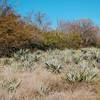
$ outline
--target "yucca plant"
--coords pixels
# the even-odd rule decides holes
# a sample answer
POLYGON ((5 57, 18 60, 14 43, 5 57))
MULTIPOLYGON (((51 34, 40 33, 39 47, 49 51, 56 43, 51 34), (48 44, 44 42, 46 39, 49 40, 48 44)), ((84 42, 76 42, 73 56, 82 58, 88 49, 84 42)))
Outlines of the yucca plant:
POLYGON ((14 79, 7 80, 3 80, 2 87, 2 88, 7 90, 9 92, 15 92, 18 87, 20 86, 21 82, 21 80, 18 80, 14 78, 14 79))
POLYGON ((98 67, 99 69, 100 63, 100 49, 96 48, 82 48, 84 49, 75 50, 71 49, 59 50, 57 49, 53 50, 49 50, 45 52, 38 50, 33 53, 28 50, 24 50, 22 49, 14 54, 14 57, 10 58, 12 59, 8 61, 11 67, 15 66, 16 68, 29 69, 34 69, 34 64, 40 62, 44 64, 46 64, 46 68, 52 70, 54 72, 61 72, 61 70, 62 70, 64 66, 68 65, 69 66, 71 64, 75 64, 80 66, 81 67, 88 67, 86 66, 91 67, 98 67))
POLYGON ((35 61, 37 61, 42 53, 42 51, 39 51, 39 50, 33 53, 29 50, 27 49, 28 50, 21 49, 21 50, 15 53, 13 57, 14 57, 15 60, 19 60, 22 61, 27 60, 27 61, 31 59, 35 61))
POLYGON ((88 67, 82 68, 82 67, 75 65, 74 65, 70 66, 70 67, 66 73, 65 79, 70 82, 91 82, 95 79, 98 74, 99 70, 95 67, 96 68, 90 67, 92 68, 88 67))
POLYGON ((33 68, 34 65, 39 59, 42 53, 42 51, 37 51, 33 53, 28 50, 25 50, 21 49, 21 50, 15 53, 13 57, 13 62, 11 64, 12 67, 20 68, 21 70, 21 68, 25 70, 30 69, 30 70, 35 68, 33 68))
POLYGON ((46 64, 46 68, 50 70, 55 73, 60 73, 63 67, 58 61, 54 59, 54 60, 49 61, 44 64, 46 64))

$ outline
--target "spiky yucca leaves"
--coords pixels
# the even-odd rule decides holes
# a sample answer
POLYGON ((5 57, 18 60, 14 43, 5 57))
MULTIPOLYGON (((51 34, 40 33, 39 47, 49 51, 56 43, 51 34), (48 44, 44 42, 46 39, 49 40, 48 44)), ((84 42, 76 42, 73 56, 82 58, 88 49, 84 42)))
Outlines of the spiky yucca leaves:
POLYGON ((7 90, 9 92, 15 92, 18 87, 20 86, 21 82, 21 80, 13 79, 9 79, 11 80, 3 80, 2 84, 1 85, 2 88, 7 90))
POLYGON ((92 82, 98 74, 99 70, 99 69, 95 67, 96 68, 92 67, 84 67, 86 68, 75 65, 70 65, 66 73, 65 79, 70 82, 92 82))
POLYGON ((33 53, 28 50, 25 50, 21 49, 21 50, 15 53, 13 58, 13 62, 11 64, 12 67, 19 68, 20 69, 21 68, 25 70, 30 69, 30 70, 34 69, 34 64, 38 61, 40 56, 41 56, 42 52, 43 51, 37 51, 33 53))
POLYGON ((87 67, 91 66, 100 68, 100 49, 96 48, 82 48, 84 49, 74 50, 70 49, 69 51, 69 49, 61 50, 49 50, 46 52, 41 51, 37 51, 33 53, 28 50, 25 50, 21 49, 20 51, 16 52, 12 58, 8 60, 9 59, 0 60, 3 63, 1 64, 6 63, 13 67, 15 66, 15 68, 32 69, 34 69, 34 64, 39 62, 40 63, 45 64, 47 69, 50 69, 50 71, 59 73, 60 72, 61 72, 64 67, 71 64, 76 64, 81 67, 87 67))
POLYGON ((13 57, 14 57, 15 60, 18 60, 23 61, 28 60, 32 58, 33 58, 34 61, 38 61, 39 58, 42 52, 43 51, 39 51, 39 50, 33 53, 29 50, 27 49, 28 50, 21 49, 21 50, 15 53, 13 57))
POLYGON ((59 50, 55 50, 53 51, 49 50, 48 52, 43 55, 40 59, 42 62, 42 63, 46 64, 46 68, 55 73, 60 73, 64 65, 63 56, 60 54, 63 53, 59 50))
POLYGON ((46 68, 54 72, 55 73, 60 73, 61 70, 63 66, 60 64, 60 61, 59 63, 57 59, 52 59, 50 60, 49 60, 45 62, 46 66, 46 68))

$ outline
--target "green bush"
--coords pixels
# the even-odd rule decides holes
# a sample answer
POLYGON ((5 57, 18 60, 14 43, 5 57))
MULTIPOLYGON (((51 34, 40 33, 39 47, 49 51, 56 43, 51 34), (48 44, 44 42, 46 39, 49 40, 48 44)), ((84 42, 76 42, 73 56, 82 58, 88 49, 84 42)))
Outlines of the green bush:
POLYGON ((69 33, 67 36, 67 40, 66 38, 67 42, 67 47, 70 48, 76 48, 74 49, 81 48, 82 47, 83 41, 81 35, 77 33, 69 33))
POLYGON ((65 48, 67 44, 66 39, 66 35, 62 34, 64 33, 54 32, 46 32, 48 33, 43 33, 43 43, 45 47, 53 49, 56 48, 60 49, 64 49, 65 48))
POLYGON ((71 34, 73 33, 66 34, 59 32, 58 32, 54 31, 56 32, 52 32, 44 33, 43 36, 43 42, 46 48, 47 47, 52 48, 52 49, 56 48, 61 49, 68 48, 72 48, 76 49, 82 47, 83 42, 81 37, 80 34, 75 33, 71 34))

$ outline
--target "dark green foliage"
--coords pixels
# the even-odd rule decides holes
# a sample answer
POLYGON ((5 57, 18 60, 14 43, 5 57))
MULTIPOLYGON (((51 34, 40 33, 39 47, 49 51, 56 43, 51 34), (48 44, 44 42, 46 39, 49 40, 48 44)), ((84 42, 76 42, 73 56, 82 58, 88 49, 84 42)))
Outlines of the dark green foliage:
POLYGON ((64 33, 58 32, 54 31, 56 32, 49 32, 43 33, 43 43, 45 46, 45 47, 53 49, 56 48, 62 49, 66 47, 67 45, 66 39, 66 35, 62 34, 64 33))

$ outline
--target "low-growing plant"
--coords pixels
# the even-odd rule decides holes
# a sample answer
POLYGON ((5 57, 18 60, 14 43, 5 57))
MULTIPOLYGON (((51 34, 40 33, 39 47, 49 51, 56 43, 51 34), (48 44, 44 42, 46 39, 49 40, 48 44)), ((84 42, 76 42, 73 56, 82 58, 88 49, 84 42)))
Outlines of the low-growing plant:
POLYGON ((4 60, 0 60, 2 65, 4 63, 5 63, 9 65, 14 68, 14 67, 17 68, 21 69, 21 68, 25 70, 29 69, 31 69, 29 70, 34 69, 34 64, 38 63, 39 62, 46 65, 46 68, 51 70, 51 71, 59 73, 64 67, 64 66, 72 64, 76 64, 82 67, 98 67, 99 69, 100 63, 100 49, 96 48, 82 48, 84 49, 75 50, 71 49, 69 50, 70 49, 60 50, 57 49, 53 50, 49 50, 45 52, 38 50, 32 53, 30 50, 26 50, 22 49, 20 51, 16 52, 12 58, 8 58, 4 60))
POLYGON ((21 80, 18 80, 14 78, 14 79, 7 80, 3 80, 2 87, 2 88, 7 90, 9 92, 16 92, 16 89, 20 86, 21 82, 21 80))
POLYGON ((55 73, 60 73, 63 68, 64 61, 62 60, 64 59, 62 55, 61 57, 61 51, 56 49, 57 50, 51 51, 53 50, 46 51, 48 52, 44 54, 40 59, 42 62, 42 63, 46 64, 46 68, 50 70, 55 73))
POLYGON ((62 68, 62 64, 61 66, 60 63, 56 60, 55 59, 50 61, 45 62, 46 66, 46 68, 50 70, 55 73, 60 73, 63 67, 62 68))
POLYGON ((45 96, 43 95, 48 94, 48 87, 41 82, 40 82, 39 86, 36 87, 37 93, 42 96, 45 96))
POLYGON ((17 61, 23 61, 27 60, 28 61, 33 60, 34 61, 38 61, 38 60, 41 55, 42 51, 39 51, 39 50, 33 53, 29 50, 27 49, 28 50, 20 49, 18 52, 14 53, 14 54, 13 58, 17 61))
POLYGON ((34 65, 39 59, 42 53, 42 51, 37 51, 33 53, 29 50, 27 50, 21 49, 21 50, 15 53, 13 57, 13 63, 12 61, 11 66, 17 68, 21 69, 21 68, 25 70, 30 69, 30 70, 35 68, 33 68, 34 65))
POLYGON ((99 70, 95 67, 96 68, 90 67, 92 68, 88 67, 84 67, 86 68, 83 67, 82 69, 82 67, 75 65, 71 66, 70 67, 66 73, 65 79, 70 82, 91 82, 95 79, 98 74, 99 70))

